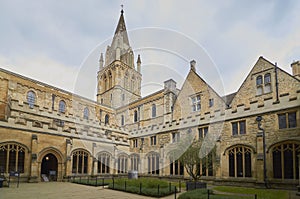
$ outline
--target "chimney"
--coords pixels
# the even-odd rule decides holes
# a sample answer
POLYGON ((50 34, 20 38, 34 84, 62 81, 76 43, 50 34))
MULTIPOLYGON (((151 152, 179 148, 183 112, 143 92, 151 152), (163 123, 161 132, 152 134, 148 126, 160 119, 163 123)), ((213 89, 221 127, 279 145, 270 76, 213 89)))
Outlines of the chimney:
POLYGON ((164 87, 165 91, 169 91, 176 92, 176 82, 172 79, 170 79, 164 82, 164 87))
POLYGON ((196 72, 196 62, 197 61, 193 60, 191 61, 190 62, 190 68, 192 71, 196 72))
POLYGON ((292 70, 292 72, 293 76, 297 78, 298 79, 300 79, 300 61, 295 61, 291 64, 292 70))

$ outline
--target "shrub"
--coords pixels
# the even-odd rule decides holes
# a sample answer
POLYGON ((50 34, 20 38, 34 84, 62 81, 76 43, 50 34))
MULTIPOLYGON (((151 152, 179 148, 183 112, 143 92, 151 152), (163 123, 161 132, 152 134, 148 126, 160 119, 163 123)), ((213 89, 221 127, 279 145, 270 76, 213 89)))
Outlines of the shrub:
POLYGON ((139 194, 147 196, 158 197, 166 196, 171 194, 175 192, 175 186, 171 186, 171 191, 169 186, 170 186, 169 182, 151 178, 142 178, 138 179, 130 179, 132 180, 124 179, 114 179, 114 185, 113 182, 109 183, 109 188, 122 191, 139 194), (142 188, 140 193, 140 184, 142 184, 142 188), (126 182, 126 191, 125 188, 125 180, 126 182), (159 191, 158 188, 158 184, 159 186, 159 191))

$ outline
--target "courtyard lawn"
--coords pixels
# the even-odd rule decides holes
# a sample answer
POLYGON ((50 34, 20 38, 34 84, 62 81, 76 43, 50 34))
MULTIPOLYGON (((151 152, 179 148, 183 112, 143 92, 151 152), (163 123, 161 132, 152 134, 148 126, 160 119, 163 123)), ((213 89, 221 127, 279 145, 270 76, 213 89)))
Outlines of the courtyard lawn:
POLYGON ((288 197, 288 191, 283 190, 267 189, 266 189, 246 188, 242 187, 216 186, 218 187, 214 187, 213 190, 230 193, 245 194, 257 194, 257 198, 270 199, 287 199, 288 197))

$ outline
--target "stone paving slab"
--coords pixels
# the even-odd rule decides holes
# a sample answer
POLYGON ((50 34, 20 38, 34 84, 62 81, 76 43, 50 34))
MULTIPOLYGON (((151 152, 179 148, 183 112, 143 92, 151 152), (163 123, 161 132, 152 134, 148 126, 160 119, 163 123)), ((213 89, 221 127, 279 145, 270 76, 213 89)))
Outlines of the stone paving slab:
MULTIPOLYGON (((0 189, 0 199, 142 199, 146 198, 147 199, 151 199, 151 197, 147 197, 118 191, 108 189, 104 189, 101 187, 95 187, 76 184, 65 182, 46 182, 42 183, 24 183, 20 184, 19 188, 17 188, 16 184, 12 184, 10 188, 4 187, 0 189)), ((162 199, 173 199, 175 195, 171 195, 162 199)))

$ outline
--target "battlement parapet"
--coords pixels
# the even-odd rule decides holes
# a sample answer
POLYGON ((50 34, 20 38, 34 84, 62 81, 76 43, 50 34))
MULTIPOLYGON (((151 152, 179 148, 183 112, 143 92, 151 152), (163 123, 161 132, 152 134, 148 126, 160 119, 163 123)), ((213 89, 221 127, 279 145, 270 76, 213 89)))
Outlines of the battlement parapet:
POLYGON ((36 105, 31 108, 28 103, 24 102, 20 103, 20 101, 11 98, 9 106, 10 112, 7 120, 6 125, 16 128, 27 130, 53 134, 57 135, 78 137, 86 139, 100 139, 106 142, 112 142, 112 137, 118 137, 114 142, 124 145, 128 145, 128 132, 123 128, 119 127, 115 125, 106 125, 94 119, 86 120, 69 115, 62 114, 55 111, 51 111, 43 109, 36 105), (104 135, 106 131, 111 132, 111 136, 104 135))
POLYGON ((235 108, 229 107, 222 110, 219 109, 214 111, 207 112, 200 114, 191 115, 186 118, 182 117, 177 120, 167 121, 166 122, 148 126, 141 129, 134 129, 128 132, 130 137, 146 136, 170 131, 170 132, 175 131, 182 129, 189 128, 206 125, 209 125, 210 123, 223 122, 237 118, 244 118, 249 117, 253 115, 262 115, 266 113, 277 111, 284 109, 298 107, 299 105, 300 94, 298 91, 297 96, 292 96, 288 93, 281 94, 278 101, 271 97, 264 98, 262 103, 256 100, 250 102, 249 107, 244 104, 238 104, 235 108), (152 129, 146 132, 144 129, 152 129))

